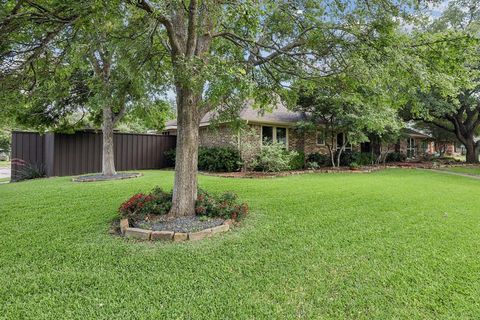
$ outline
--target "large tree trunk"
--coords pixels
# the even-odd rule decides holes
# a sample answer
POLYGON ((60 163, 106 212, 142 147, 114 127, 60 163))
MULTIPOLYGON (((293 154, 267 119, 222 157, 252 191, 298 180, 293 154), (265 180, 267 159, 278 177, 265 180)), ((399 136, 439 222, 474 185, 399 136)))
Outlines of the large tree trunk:
POLYGON ((177 143, 176 152, 175 175, 173 194, 173 201, 170 216, 172 217, 191 216, 195 215, 195 203, 197 196, 197 181, 198 159, 199 129, 199 113, 197 108, 200 97, 195 95, 192 91, 182 89, 177 86, 177 143))
POLYGON ((466 145, 465 143, 466 151, 466 162, 471 164, 475 163, 479 163, 479 152, 478 147, 476 143, 473 138, 474 137, 470 137, 470 138, 466 140, 466 145))
POLYGON ((111 107, 103 108, 103 112, 102 133, 103 137, 102 158, 102 174, 107 176, 111 176, 116 174, 114 160, 114 149, 113 140, 114 122, 111 107))

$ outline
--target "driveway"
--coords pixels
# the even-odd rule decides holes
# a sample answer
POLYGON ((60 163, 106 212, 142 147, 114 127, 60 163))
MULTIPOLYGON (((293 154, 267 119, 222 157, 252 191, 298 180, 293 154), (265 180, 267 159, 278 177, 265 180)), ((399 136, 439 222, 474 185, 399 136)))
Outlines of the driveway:
POLYGON ((0 179, 5 178, 10 178, 11 174, 11 169, 9 168, 0 168, 0 179))

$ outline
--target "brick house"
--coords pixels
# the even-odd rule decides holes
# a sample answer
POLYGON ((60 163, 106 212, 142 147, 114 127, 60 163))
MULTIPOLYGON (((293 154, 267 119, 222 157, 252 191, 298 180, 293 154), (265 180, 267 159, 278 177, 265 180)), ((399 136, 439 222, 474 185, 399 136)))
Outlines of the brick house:
MULTIPOLYGON (((321 127, 315 132, 301 134, 294 128, 298 122, 306 119, 304 114, 288 110, 284 105, 279 104, 272 112, 261 112, 250 107, 243 108, 239 115, 245 126, 241 129, 235 129, 227 123, 219 123, 214 120, 214 115, 210 112, 201 119, 199 133, 200 145, 206 147, 222 147, 229 146, 238 148, 245 143, 252 145, 259 152, 263 143, 274 141, 285 144, 288 150, 302 151, 306 154, 317 153, 328 154, 328 148, 325 142, 325 133, 321 127)), ((430 136, 412 129, 404 129, 401 139, 395 144, 380 147, 384 152, 386 147, 391 152, 402 152, 410 158, 418 158, 426 154, 433 154, 434 148, 430 136)), ((372 152, 373 147, 368 142, 359 146, 347 145, 346 150, 350 150, 366 152, 372 152)), ((176 134, 177 120, 166 122, 165 134, 176 134)), ((335 147, 338 140, 343 139, 343 134, 338 134, 334 142, 335 147)))

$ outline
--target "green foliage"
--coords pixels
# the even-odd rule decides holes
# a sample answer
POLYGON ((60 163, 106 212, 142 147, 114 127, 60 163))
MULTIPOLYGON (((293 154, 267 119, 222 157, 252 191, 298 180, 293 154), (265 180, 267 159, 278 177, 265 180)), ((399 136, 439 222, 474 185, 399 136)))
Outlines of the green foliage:
POLYGON ((350 168, 355 169, 360 167, 360 165, 356 162, 351 162, 349 165, 350 168))
POLYGON ((323 154, 316 152, 317 153, 312 153, 307 155, 306 161, 310 163, 316 163, 319 167, 331 166, 331 160, 329 155, 323 154))
POLYGON ((281 143, 274 143, 263 145, 262 149, 260 153, 257 157, 255 161, 255 170, 259 171, 268 172, 277 172, 289 170, 291 169, 291 164, 293 159, 298 156, 298 152, 294 151, 289 151, 285 149, 285 145, 281 143))
POLYGON ((11 132, 8 130, 4 130, 0 128, 0 150, 2 150, 7 153, 10 152, 11 146, 11 132))
POLYGON ((306 169, 312 170, 316 170, 320 168, 321 167, 318 163, 313 161, 314 162, 307 162, 306 165, 306 169))
POLYGON ((168 150, 164 152, 164 157, 165 155, 169 167, 173 167, 175 166, 176 150, 175 148, 168 150))
POLYGON ((158 215, 163 215, 169 212, 172 204, 172 193, 167 193, 157 186, 148 194, 140 193, 134 195, 120 205, 119 212, 123 218, 136 218, 147 215, 151 214, 158 215))
POLYGON ((241 166, 241 159, 239 151, 233 148, 229 147, 200 147, 198 157, 198 170, 217 172, 229 172, 238 171, 241 166))
MULTIPOLYGON (((233 148, 229 147, 200 147, 198 157, 198 169, 203 171, 220 172, 231 172, 238 171, 241 167, 242 162, 239 151, 233 148)), ((164 153, 170 165, 173 166, 175 165, 176 149, 171 149, 164 153)))
POLYGON ((238 203, 236 194, 232 192, 225 192, 217 196, 209 194, 205 190, 199 189, 197 199, 195 205, 195 211, 198 216, 219 217, 226 219, 232 219, 238 221, 244 218, 248 215, 248 205, 245 203, 238 203))
POLYGON ((44 163, 32 163, 25 161, 21 159, 12 159, 11 163, 14 168, 15 172, 13 172, 15 175, 15 181, 20 181, 40 178, 45 177, 46 173, 46 169, 44 163))
MULTIPOLYGON (((26 16, 32 15, 35 22, 38 18, 41 23, 25 23, 17 20, 16 15, 11 15, 12 29, 8 43, 14 53, 29 46, 35 47, 46 33, 50 31, 52 36, 26 66, 10 69, 6 77, 0 77, 0 107, 7 109, 19 124, 43 131, 48 130, 67 132, 90 125, 99 126, 102 119, 102 109, 111 108, 115 124, 127 113, 128 117, 123 122, 140 122, 149 129, 162 129, 167 111, 158 92, 169 74, 163 70, 158 74, 161 64, 160 45, 138 27, 145 27, 144 16, 129 11, 124 2, 115 0, 106 2, 90 0, 80 2, 66 1, 52 1, 39 6, 24 3, 19 5, 19 10, 26 16), (22 37, 13 35, 18 31, 22 37)), ((24 54, 16 54, 20 62, 23 58, 28 59, 30 52, 24 54)))
POLYGON ((371 165, 375 162, 375 157, 373 154, 369 153, 365 153, 353 151, 345 151, 341 154, 340 161, 340 165, 343 166, 352 166, 352 164, 355 164, 356 166, 371 165))
POLYGON ((293 155, 291 160, 289 166, 291 170, 300 170, 304 168, 305 168, 305 153, 300 151, 296 151, 296 154, 293 155))
POLYGON ((385 162, 405 162, 406 160, 406 156, 404 153, 398 152, 391 152, 386 155, 385 162))

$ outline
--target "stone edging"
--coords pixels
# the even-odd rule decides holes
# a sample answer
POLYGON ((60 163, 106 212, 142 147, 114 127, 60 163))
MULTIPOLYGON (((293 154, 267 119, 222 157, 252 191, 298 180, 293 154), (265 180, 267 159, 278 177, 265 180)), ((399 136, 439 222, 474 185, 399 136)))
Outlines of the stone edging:
POLYGON ((215 234, 226 232, 230 230, 230 226, 233 224, 233 220, 229 219, 227 220, 221 225, 214 227, 195 232, 184 233, 180 232, 168 231, 154 231, 146 229, 136 228, 130 226, 128 219, 120 219, 120 228, 121 234, 130 239, 144 240, 149 241, 169 241, 180 242, 188 240, 194 241, 199 240, 210 237, 215 234))

